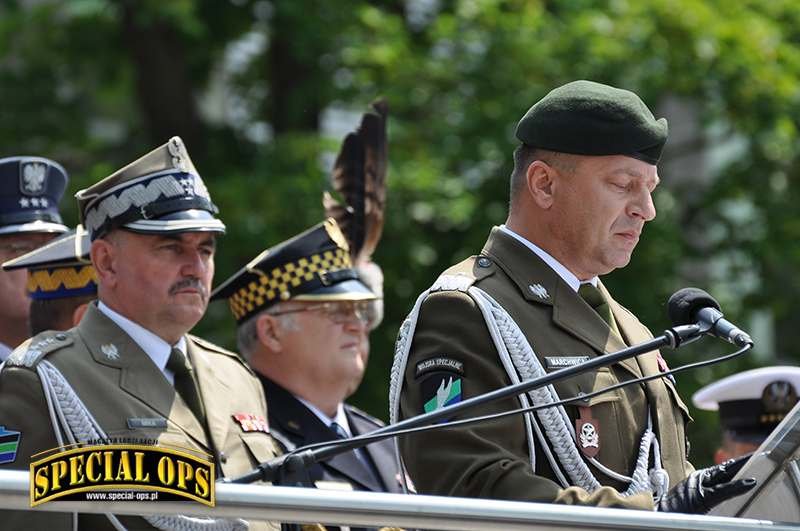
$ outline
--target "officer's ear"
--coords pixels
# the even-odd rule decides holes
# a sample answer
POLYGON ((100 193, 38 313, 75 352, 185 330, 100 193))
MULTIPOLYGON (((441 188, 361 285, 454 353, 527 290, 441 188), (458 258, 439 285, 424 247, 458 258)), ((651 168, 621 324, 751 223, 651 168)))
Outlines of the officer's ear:
POLYGON ((554 190, 557 170, 546 162, 542 160, 535 160, 527 167, 526 176, 527 191, 533 202, 543 209, 548 209, 553 205, 554 190))
POLYGON ((116 283, 115 242, 112 238, 101 237, 92 242, 90 250, 90 257, 98 278, 101 284, 112 288, 116 283))
POLYGON ((271 352, 278 353, 282 351, 281 331, 279 317, 264 312, 256 317, 256 333, 259 342, 271 352))

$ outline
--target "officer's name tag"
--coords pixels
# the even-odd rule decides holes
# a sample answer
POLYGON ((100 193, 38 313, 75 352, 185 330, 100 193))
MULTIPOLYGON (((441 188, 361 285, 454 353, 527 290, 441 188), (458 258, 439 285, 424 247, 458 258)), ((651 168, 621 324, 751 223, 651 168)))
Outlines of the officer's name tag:
POLYGON ((589 356, 557 356, 553 357, 544 357, 547 370, 559 369, 576 366, 589 360, 589 356))
POLYGON ((167 420, 162 417, 158 417, 154 418, 127 418, 127 425, 129 429, 148 428, 167 428, 167 420))
POLYGON ((417 378, 424 374, 434 371, 445 371, 454 372, 461 375, 464 375, 463 362, 448 357, 440 356, 438 357, 430 358, 417 363, 415 370, 415 378, 417 378))
POLYGON ((315 482, 315 487, 319 489, 333 490, 344 491, 353 491, 354 489, 352 485, 348 482, 325 480, 319 480, 315 482))

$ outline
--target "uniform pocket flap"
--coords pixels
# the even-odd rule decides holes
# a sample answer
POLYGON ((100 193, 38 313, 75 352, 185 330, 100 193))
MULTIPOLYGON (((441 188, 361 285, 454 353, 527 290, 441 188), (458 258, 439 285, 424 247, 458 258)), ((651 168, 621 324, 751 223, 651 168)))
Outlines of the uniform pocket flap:
POLYGON ((690 422, 694 420, 690 413, 689 409, 682 400, 677 390, 674 386, 673 382, 668 378, 661 379, 664 381, 666 386, 671 394, 673 399, 677 404, 683 413, 690 422))
MULTIPOLYGON (((613 375, 608 367, 604 367, 596 370, 593 380, 585 393, 600 391, 619 383, 616 377, 613 375)), ((579 406, 586 406, 591 407, 602 403, 617 402, 622 398, 617 390, 611 390, 586 399, 581 402, 576 402, 572 405, 579 406)))
POLYGON ((239 435, 242 440, 255 461, 259 463, 270 460, 278 454, 274 441, 268 434, 260 432, 251 432, 249 433, 240 433, 239 435))

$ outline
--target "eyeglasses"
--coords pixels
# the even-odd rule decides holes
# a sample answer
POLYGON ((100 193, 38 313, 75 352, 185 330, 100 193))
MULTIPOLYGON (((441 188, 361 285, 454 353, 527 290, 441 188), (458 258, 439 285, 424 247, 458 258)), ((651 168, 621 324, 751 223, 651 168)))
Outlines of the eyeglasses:
POLYGON ((279 316, 294 313, 307 312, 318 312, 323 314, 335 324, 344 324, 352 322, 356 320, 368 326, 375 316, 370 303, 372 301, 338 301, 336 302, 326 302, 283 311, 271 312, 267 312, 271 315, 279 316))
POLYGON ((32 251, 40 247, 40 245, 24 242, 14 243, 0 244, 0 254, 10 259, 19 257, 32 251))

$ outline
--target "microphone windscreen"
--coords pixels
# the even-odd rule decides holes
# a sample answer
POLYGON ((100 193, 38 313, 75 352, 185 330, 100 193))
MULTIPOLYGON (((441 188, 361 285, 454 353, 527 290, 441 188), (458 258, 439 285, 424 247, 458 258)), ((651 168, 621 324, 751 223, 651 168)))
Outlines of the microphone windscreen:
POLYGON ((676 292, 669 298, 668 305, 668 314, 673 326, 678 326, 692 324, 696 323, 696 313, 703 308, 712 307, 720 311, 719 303, 710 295, 701 289, 689 287, 690 288, 684 288, 676 292))

